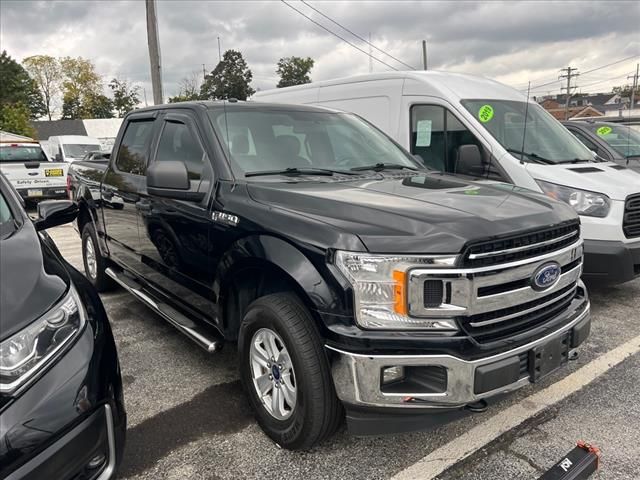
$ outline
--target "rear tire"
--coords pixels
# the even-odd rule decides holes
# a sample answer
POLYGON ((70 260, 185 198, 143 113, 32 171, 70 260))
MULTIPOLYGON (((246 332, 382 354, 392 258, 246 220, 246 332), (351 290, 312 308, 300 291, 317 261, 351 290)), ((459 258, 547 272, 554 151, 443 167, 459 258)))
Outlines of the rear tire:
POLYGON ((106 260, 101 254, 98 245, 96 233, 91 223, 87 223, 84 227, 82 233, 82 250, 85 275, 99 292, 109 291, 115 287, 115 283, 112 278, 107 275, 105 271, 107 266, 106 260))
POLYGON ((288 293, 276 293, 259 298, 249 305, 241 325, 239 335, 240 374, 258 423, 267 435, 281 447, 293 450, 309 449, 335 432, 342 420, 342 407, 336 395, 326 355, 310 313, 295 295, 288 293), (261 357, 259 352, 268 353, 270 349, 261 347, 272 340, 273 348, 281 353, 280 359, 272 357, 261 357), (272 404, 277 407, 279 398, 272 403, 274 395, 282 395, 284 408, 271 408, 272 404), (266 374, 259 377, 261 367, 266 374), (262 365, 262 361, 269 362, 269 367, 262 365), (259 394, 259 383, 263 388, 259 394), (259 378, 267 383, 260 383, 259 378))

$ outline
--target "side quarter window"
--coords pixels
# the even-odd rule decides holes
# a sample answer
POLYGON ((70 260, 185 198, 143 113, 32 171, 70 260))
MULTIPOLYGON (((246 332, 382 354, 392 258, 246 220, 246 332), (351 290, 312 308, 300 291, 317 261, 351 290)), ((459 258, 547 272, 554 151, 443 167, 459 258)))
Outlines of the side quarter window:
POLYGON ((159 162, 166 161, 180 161, 184 163, 187 168, 188 175, 190 180, 200 180, 202 176, 204 167, 204 151, 199 141, 189 127, 184 123, 172 120, 168 120, 164 122, 158 145, 155 161, 159 162))
POLYGON ((119 171, 136 175, 144 175, 147 161, 148 151, 153 129, 153 120, 131 121, 127 126, 121 142, 118 148, 116 162, 116 166, 119 171))

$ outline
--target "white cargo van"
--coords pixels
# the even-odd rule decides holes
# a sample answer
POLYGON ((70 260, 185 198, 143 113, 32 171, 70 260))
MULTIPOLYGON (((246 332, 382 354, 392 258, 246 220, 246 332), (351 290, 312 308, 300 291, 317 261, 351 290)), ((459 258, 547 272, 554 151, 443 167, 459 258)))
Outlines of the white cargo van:
POLYGON ((86 136, 72 135, 64 135, 60 136, 50 136, 46 145, 48 149, 49 157, 57 161, 71 162, 82 159, 89 152, 101 150, 101 144, 98 139, 86 136))
POLYGON ((377 126, 414 154, 419 156, 428 167, 455 174, 511 183, 518 186, 539 191, 572 205, 581 216, 585 241, 585 277, 619 283, 630 280, 640 275, 640 174, 611 162, 596 162, 593 154, 537 103, 511 88, 492 80, 475 76, 434 71, 418 72, 412 71, 365 75, 259 92, 254 97, 256 101, 321 105, 356 113, 377 126))

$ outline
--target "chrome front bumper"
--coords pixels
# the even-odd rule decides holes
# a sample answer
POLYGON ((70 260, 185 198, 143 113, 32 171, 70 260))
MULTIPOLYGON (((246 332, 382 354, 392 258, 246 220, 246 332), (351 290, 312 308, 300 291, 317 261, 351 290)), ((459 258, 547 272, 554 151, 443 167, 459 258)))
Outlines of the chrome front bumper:
POLYGON ((590 304, 586 301, 586 305, 575 314, 575 318, 557 330, 537 340, 502 353, 473 361, 469 361, 449 355, 367 355, 348 352, 328 346, 333 358, 332 371, 335 386, 339 399, 346 404, 365 407, 389 407, 447 409, 463 406, 495 395, 512 391, 531 383, 528 373, 514 382, 496 389, 477 394, 475 392, 476 369, 527 353, 533 349, 566 334, 583 322, 589 322, 590 314, 590 304), (438 366, 447 370, 447 384, 446 391, 435 393, 417 393, 413 392, 391 393, 383 392, 381 388, 381 372, 383 368, 392 366, 438 366))

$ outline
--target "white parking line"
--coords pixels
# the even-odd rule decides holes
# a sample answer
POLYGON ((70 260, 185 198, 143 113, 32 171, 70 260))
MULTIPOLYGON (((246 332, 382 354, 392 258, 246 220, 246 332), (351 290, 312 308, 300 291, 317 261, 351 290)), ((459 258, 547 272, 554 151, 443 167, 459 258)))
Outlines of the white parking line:
POLYGON ((396 474, 391 480, 432 480, 450 467, 474 453, 504 433, 516 427, 529 418, 537 414, 546 408, 553 405, 579 390, 633 354, 640 352, 640 335, 639 335, 585 365, 572 374, 541 391, 523 399, 518 403, 500 412, 485 422, 475 427, 459 437, 435 450, 414 464, 396 474))

